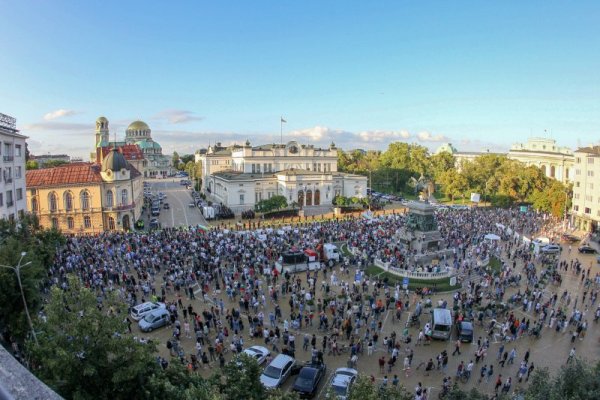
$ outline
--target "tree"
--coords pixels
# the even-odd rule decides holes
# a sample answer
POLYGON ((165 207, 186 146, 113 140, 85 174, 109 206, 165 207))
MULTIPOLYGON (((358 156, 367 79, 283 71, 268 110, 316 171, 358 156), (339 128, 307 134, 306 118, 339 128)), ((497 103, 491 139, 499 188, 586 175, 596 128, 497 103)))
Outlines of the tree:
POLYGON ((392 386, 382 387, 377 385, 367 377, 363 376, 359 376, 355 383, 352 386, 347 400, 412 400, 414 397, 402 386, 392 386))
POLYGON ((429 169, 428 174, 436 183, 440 183, 443 174, 447 171, 455 168, 455 159, 453 155, 447 152, 442 152, 437 154, 432 155, 429 159, 429 169))
POLYGON ((70 275, 68 279, 68 288, 64 290, 56 286, 52 289, 50 299, 45 309, 47 320, 39 325, 40 333, 38 334, 39 346, 28 340, 27 347, 36 375, 65 398, 83 399, 102 398, 138 398, 140 389, 148 382, 148 378, 161 372, 154 358, 156 347, 153 343, 143 344, 124 333, 127 329, 126 319, 128 307, 117 296, 116 292, 106 292, 102 302, 98 303, 96 294, 90 289, 83 286, 77 277, 70 275))
POLYGON ((181 156, 181 162, 186 164, 190 162, 191 161, 192 163, 195 162, 195 155, 193 154, 188 154, 181 156))
POLYGON ((287 207, 288 203, 286 197, 281 195, 277 195, 270 198, 262 200, 257 203, 255 207, 257 211, 264 212, 268 212, 281 209, 287 207))
POLYGON ((458 173, 455 169, 451 169, 442 174, 441 178, 441 182, 443 186, 443 191, 445 195, 450 197, 453 202, 456 196, 463 196, 468 189, 468 182, 464 175, 458 173))
MULTIPOLYGON (((21 261, 21 265, 30 264, 22 268, 20 273, 22 285, 30 315, 36 315, 42 305, 41 286, 47 275, 46 267, 53 262, 56 248, 65 241, 59 231, 42 229, 34 215, 27 214, 17 223, 6 220, 0 220, 0 264, 11 266, 16 266, 20 259, 22 253, 26 252, 21 261)), ((29 330, 17 278, 15 272, 9 269, 0 268, 0 326, 6 326, 11 334, 21 342, 29 330)))
POLYGON ((180 162, 180 157, 176 150, 175 152, 174 150, 172 157, 172 165, 177 168, 180 162))
POLYGON ((262 371, 255 359, 245 354, 241 354, 225 365, 222 371, 223 376, 220 380, 220 391, 223 400, 236 400, 240 399, 255 400, 261 400, 265 398, 266 390, 260 381, 260 376, 262 371))
POLYGON ((60 166, 65 165, 69 163, 68 161, 60 160, 50 160, 44 163, 44 168, 51 168, 60 166))
POLYGON ((33 160, 28 160, 26 163, 26 170, 32 170, 39 169, 39 164, 37 161, 33 160))
POLYGON ((551 376, 547 368, 536 369, 531 378, 529 386, 525 393, 525 400, 558 400, 567 399, 594 400, 600 398, 600 362, 592 366, 578 359, 574 359, 574 361, 562 367, 554 377, 551 376))

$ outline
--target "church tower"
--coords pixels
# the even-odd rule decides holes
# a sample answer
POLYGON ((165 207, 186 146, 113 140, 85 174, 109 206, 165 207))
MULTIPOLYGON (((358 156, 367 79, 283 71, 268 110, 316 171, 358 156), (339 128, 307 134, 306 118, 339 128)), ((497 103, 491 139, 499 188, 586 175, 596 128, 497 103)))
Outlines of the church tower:
POLYGON ((109 141, 109 122, 106 117, 100 116, 96 121, 95 140, 95 144, 96 148, 101 147, 108 145, 109 141))

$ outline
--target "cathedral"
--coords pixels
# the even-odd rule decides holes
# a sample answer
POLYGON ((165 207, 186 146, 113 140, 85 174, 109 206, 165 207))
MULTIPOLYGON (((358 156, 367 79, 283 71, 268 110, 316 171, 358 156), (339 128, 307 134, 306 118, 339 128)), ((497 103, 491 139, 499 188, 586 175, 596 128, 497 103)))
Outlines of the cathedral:
POLYGON ((92 161, 101 163, 104 157, 109 154, 111 148, 115 147, 119 148, 121 152, 130 164, 143 174, 143 178, 164 178, 171 174, 171 157, 162 154, 162 148, 159 143, 152 139, 150 127, 143 121, 134 121, 127 127, 125 141, 110 141, 109 122, 107 118, 101 116, 96 120, 95 141, 95 150, 91 155, 92 161))

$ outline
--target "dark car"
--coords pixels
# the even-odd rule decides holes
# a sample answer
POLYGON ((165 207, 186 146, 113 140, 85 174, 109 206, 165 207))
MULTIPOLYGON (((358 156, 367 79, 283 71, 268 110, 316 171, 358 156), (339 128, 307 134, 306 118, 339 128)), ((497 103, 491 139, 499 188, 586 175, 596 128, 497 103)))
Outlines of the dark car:
POLYGON ((579 253, 592 254, 596 253, 596 250, 590 246, 588 245, 583 245, 578 248, 579 253))
POLYGON ((456 327, 457 333, 457 337, 461 342, 465 342, 470 343, 473 341, 474 331, 472 322, 463 320, 463 321, 457 323, 456 327))
POLYGON ((163 209, 168 209, 170 208, 169 203, 164 203, 163 205, 163 209))
POLYGON ((294 383, 292 390, 299 393, 301 398, 313 398, 317 393, 317 389, 326 372, 326 365, 321 363, 312 364, 312 363, 304 366, 300 371, 294 383))
POLYGON ((574 235, 564 233, 566 234, 562 234, 561 239, 565 242, 572 243, 576 242, 580 240, 580 238, 574 235))

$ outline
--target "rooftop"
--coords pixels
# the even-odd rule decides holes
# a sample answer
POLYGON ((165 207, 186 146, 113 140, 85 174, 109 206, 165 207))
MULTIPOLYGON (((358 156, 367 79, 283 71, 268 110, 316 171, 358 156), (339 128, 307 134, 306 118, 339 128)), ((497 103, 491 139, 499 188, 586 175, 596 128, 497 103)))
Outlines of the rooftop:
MULTIPOLYGON (((135 144, 125 144, 123 145, 118 145, 119 152, 121 152, 127 161, 134 160, 140 160, 144 158, 142 150, 135 144)), ((101 148, 102 158, 106 157, 112 149, 114 145, 108 145, 110 146, 105 146, 101 148)))
POLYGON ((577 149, 576 152, 582 153, 586 153, 594 155, 600 155, 600 146, 587 146, 589 147, 585 147, 577 149))
POLYGON ((51 168, 46 168, 26 171, 26 185, 28 188, 33 187, 54 186, 78 184, 97 183, 102 182, 100 171, 100 165, 91 163, 73 163, 51 168))
POLYGON ((275 175, 272 173, 264 173, 266 174, 258 173, 247 173, 232 171, 221 171, 219 172, 213 173, 213 175, 229 181, 240 181, 253 180, 267 178, 271 178, 275 175))

